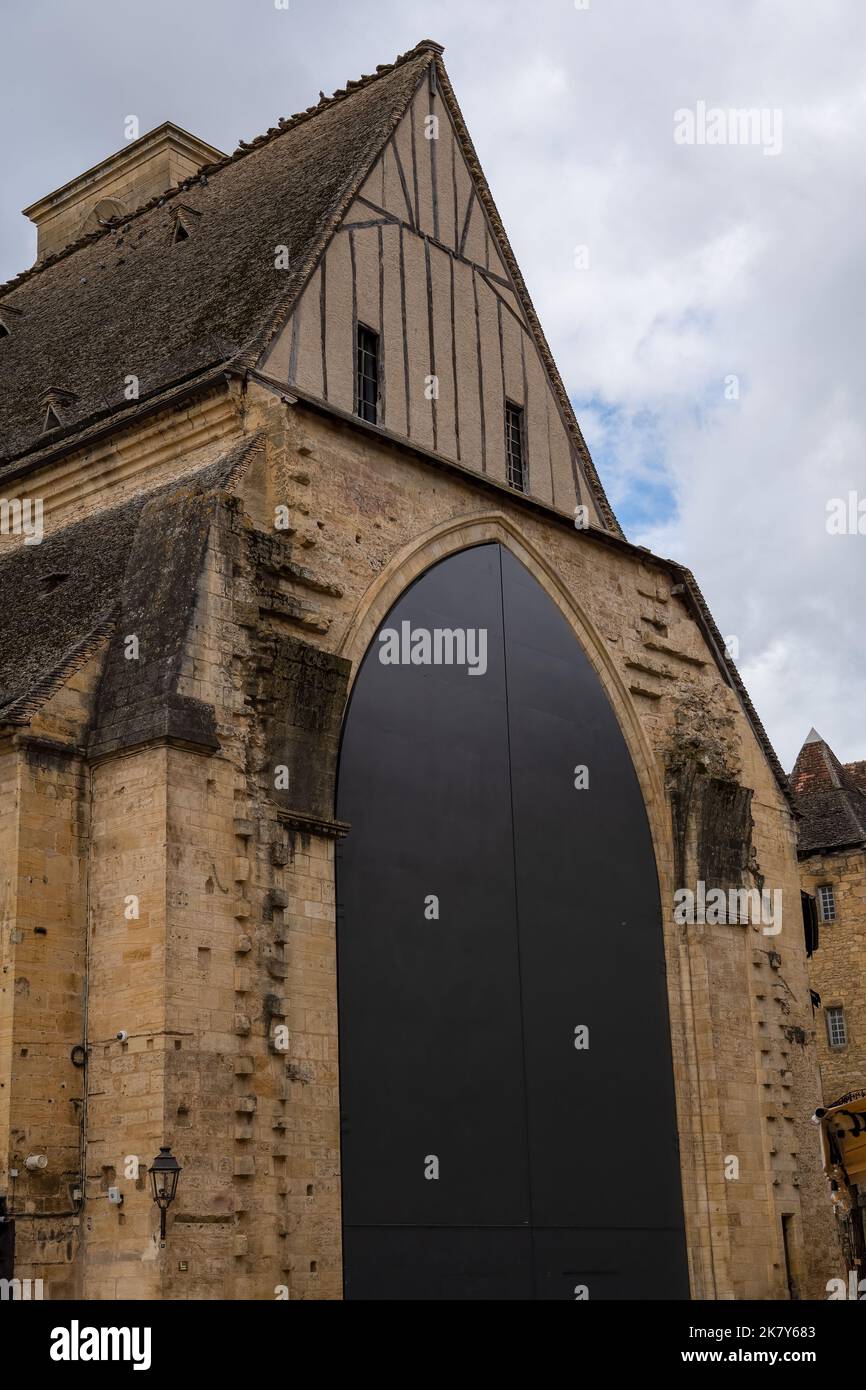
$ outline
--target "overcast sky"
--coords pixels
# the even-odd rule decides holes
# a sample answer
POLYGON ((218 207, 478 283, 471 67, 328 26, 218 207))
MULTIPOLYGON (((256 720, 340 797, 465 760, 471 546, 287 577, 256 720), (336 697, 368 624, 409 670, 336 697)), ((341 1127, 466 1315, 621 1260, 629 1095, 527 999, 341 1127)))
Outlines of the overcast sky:
POLYGON ((125 117, 137 114, 142 133, 169 118, 226 151, 428 36, 445 45, 445 61, 504 221, 606 488, 630 539, 692 567, 724 635, 737 638, 740 670, 786 769, 813 723, 844 760, 866 757, 866 657, 863 643, 866 534, 827 534, 827 502, 854 492, 866 508, 866 272, 866 5, 860 0, 529 0, 376 1, 238 0, 0 0, 3 144, 0 148, 0 281, 33 262, 36 234, 19 210, 123 145, 125 117), (733 127, 710 113, 747 108, 766 113, 756 143, 732 143, 733 127), (720 144, 679 143, 703 102, 720 144))

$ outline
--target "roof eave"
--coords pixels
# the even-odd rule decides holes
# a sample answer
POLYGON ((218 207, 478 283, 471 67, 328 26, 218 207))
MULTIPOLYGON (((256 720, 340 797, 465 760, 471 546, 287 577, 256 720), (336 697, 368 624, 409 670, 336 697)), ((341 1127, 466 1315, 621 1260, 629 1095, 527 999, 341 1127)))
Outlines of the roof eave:
POLYGON ((227 379, 231 372, 232 358, 217 360, 190 376, 183 377, 161 388, 150 397, 144 397, 125 406, 118 405, 109 411, 98 412, 68 428, 53 448, 39 441, 20 453, 0 460, 0 480, 3 484, 31 473, 66 456, 127 428, 150 415, 175 405, 188 397, 209 389, 227 379), (105 422, 100 429, 100 420, 105 422))

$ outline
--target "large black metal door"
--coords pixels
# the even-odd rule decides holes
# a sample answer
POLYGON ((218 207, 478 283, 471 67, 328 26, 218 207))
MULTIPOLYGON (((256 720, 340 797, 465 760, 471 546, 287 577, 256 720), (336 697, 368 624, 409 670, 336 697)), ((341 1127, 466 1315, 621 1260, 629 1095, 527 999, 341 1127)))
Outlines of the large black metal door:
POLYGON ((337 884, 345 1288, 355 1298, 538 1298, 688 1297, 658 887, 645 808, 627 748, 597 676, 556 606, 510 553, 490 543, 459 553, 433 567, 403 595, 382 626, 359 671, 347 715, 339 769, 338 815, 353 827, 338 849, 337 884))

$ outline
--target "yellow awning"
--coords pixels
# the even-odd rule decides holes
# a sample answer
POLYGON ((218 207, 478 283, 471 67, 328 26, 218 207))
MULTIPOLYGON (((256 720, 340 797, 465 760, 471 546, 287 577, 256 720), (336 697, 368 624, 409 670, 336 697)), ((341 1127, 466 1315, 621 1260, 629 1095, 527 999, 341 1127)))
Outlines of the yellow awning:
POLYGON ((866 1184, 866 1090, 856 1090, 848 1093, 830 1105, 815 1112, 815 1119, 820 1122, 825 1171, 832 1180, 847 1179, 848 1184, 859 1183, 866 1184))

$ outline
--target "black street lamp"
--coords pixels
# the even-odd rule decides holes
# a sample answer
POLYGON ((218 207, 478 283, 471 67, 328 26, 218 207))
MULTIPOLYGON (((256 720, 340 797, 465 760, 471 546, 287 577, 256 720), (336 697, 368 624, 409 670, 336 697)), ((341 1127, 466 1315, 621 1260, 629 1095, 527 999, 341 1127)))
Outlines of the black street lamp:
POLYGON ((154 1199, 160 1210, 160 1245, 164 1247, 166 1236, 166 1211, 175 1198, 179 1177, 182 1170, 176 1158, 172 1155, 170 1146, 161 1146, 159 1154, 155 1158, 149 1171, 154 1199))

